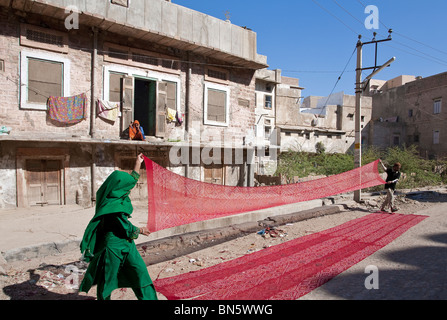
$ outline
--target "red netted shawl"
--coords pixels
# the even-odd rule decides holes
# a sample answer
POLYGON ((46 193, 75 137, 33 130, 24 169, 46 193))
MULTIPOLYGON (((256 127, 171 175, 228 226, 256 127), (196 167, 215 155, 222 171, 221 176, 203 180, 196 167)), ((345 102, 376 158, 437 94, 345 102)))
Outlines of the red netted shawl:
POLYGON ((145 157, 145 162, 147 175, 148 197, 148 228, 152 232, 187 224, 268 208, 317 199, 380 185, 385 183, 378 173, 378 160, 362 167, 340 174, 331 176, 321 179, 293 184, 276 186, 252 187, 239 187, 225 186, 206 183, 184 177, 174 173, 164 168, 145 157))

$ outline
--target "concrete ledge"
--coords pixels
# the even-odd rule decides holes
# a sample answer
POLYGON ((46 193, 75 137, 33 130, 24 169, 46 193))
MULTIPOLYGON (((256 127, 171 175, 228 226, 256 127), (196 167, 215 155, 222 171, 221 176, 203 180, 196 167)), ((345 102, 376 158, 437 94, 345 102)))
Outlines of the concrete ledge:
POLYGON ((158 231, 151 234, 145 242, 149 242, 154 240, 163 239, 173 236, 180 235, 184 235, 193 232, 198 232, 204 230, 214 229, 247 223, 266 219, 270 217, 274 217, 287 214, 292 214, 315 208, 320 209, 325 206, 323 198, 314 200, 264 209, 219 218, 192 223, 158 231))
POLYGON ((15 249, 9 250, 2 254, 3 258, 7 262, 11 262, 24 260, 36 258, 45 256, 54 255, 74 250, 79 250, 80 241, 76 240, 72 240, 64 242, 56 243, 45 243, 38 245, 15 249))
POLYGON ((238 238, 250 233, 256 232, 267 226, 277 226, 292 223, 341 212, 340 206, 334 205, 281 215, 267 218, 267 219, 255 222, 247 222, 230 226, 188 233, 165 238, 138 244, 137 247, 147 265, 152 265, 181 256, 188 254, 213 246, 238 238))

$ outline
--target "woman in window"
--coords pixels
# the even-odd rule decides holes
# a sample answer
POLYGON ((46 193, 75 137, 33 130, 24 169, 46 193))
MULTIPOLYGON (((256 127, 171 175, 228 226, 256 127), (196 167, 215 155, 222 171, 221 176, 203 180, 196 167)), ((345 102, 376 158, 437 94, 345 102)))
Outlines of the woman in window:
POLYGON ((133 209, 129 195, 139 178, 139 170, 144 159, 141 153, 137 158, 132 174, 115 170, 105 181, 96 194, 97 199, 95 215, 86 228, 80 247, 85 261, 90 263, 80 287, 80 292, 88 292, 93 285, 97 285, 97 300, 110 300, 112 291, 118 288, 131 287, 139 300, 157 300, 156 292, 146 266, 134 243, 134 239, 138 238, 139 234, 149 235, 149 230, 145 227, 139 228, 130 223, 129 219, 133 209))

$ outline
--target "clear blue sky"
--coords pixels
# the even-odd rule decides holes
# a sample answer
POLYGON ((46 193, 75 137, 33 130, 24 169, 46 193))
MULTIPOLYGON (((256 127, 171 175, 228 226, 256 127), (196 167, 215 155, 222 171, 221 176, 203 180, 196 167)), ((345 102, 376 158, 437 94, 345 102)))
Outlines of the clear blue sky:
MULTIPOLYGON (((257 0, 172 0, 172 2, 221 19, 225 21, 225 12, 229 12, 231 22, 236 25, 248 27, 257 33, 258 53, 267 56, 270 69, 281 69, 284 75, 301 79, 299 84, 307 89, 303 91, 303 96, 315 95, 326 96, 333 92, 343 91, 348 94, 354 94, 355 80, 356 55, 352 56, 352 61, 348 62, 354 50, 359 33, 363 36, 363 41, 371 41, 374 31, 378 32, 377 39, 387 38, 389 28, 394 29, 393 40, 379 45, 378 64, 382 64, 395 55, 396 60, 391 66, 377 75, 375 79, 387 80, 403 74, 425 77, 447 71, 447 0, 416 1, 412 0, 279 0, 275 1, 257 0), (374 5, 379 9, 379 30, 368 30, 363 23, 369 15, 364 12, 367 5, 374 5), (346 65, 346 71, 334 89, 335 85, 346 65)), ((363 67, 374 66, 374 45, 364 46, 363 59, 363 67)), ((364 71, 365 78, 371 71, 364 71)))

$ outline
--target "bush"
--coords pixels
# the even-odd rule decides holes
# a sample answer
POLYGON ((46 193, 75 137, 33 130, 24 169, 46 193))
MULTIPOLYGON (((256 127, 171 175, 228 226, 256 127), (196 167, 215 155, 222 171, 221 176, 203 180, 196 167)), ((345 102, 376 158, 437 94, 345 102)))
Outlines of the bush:
MULTIPOLYGON (((443 160, 427 160, 420 157, 416 146, 405 147, 397 147, 389 148, 383 151, 374 146, 362 149, 362 166, 381 158, 387 167, 391 167, 396 162, 400 162, 402 166, 402 177, 397 188, 403 189, 420 187, 441 185, 447 181, 447 161, 443 160)), ((289 152, 280 154, 276 175, 282 174, 290 184, 295 176, 300 178, 312 175, 323 175, 330 176, 348 171, 354 169, 354 156, 352 153, 342 154, 328 154, 324 152, 315 153, 295 152, 289 152)), ((378 190, 382 187, 379 186, 371 190, 378 190)), ((382 172, 381 165, 378 172, 382 172)))
POLYGON ((395 162, 400 162, 402 166, 401 171, 404 177, 401 180, 399 184, 399 188, 405 188, 403 189, 436 185, 439 185, 445 182, 445 176, 443 180, 442 175, 436 172, 436 168, 445 165, 445 161, 431 160, 427 160, 420 157, 416 146, 413 145, 407 148, 406 146, 399 148, 401 147, 388 148, 383 160, 384 164, 391 167, 395 162))

